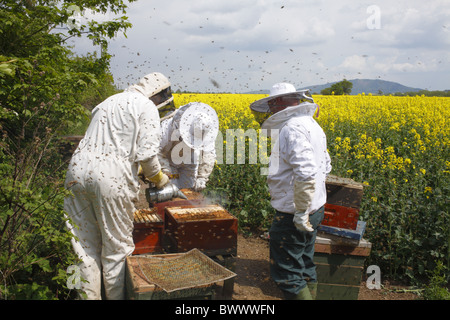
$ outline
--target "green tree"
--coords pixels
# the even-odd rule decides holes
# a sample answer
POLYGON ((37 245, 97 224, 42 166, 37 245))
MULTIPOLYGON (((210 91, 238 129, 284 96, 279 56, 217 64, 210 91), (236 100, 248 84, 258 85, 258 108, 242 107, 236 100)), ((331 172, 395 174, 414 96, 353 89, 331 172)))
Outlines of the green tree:
POLYGON ((100 23, 95 21, 74 25, 70 23, 75 8, 81 12, 89 9, 101 14, 110 11, 118 14, 125 13, 126 5, 120 0, 37 1, 31 0, 22 1, 0 0, 0 173, 3 177, 0 182, 0 284, 0 298, 11 299, 50 299, 71 297, 71 293, 66 286, 66 268, 77 261, 70 246, 71 236, 65 228, 66 219, 63 209, 63 200, 67 193, 62 184, 65 166, 58 152, 58 137, 72 127, 76 125, 89 115, 89 110, 81 104, 87 101, 86 90, 94 90, 99 96, 95 99, 100 99, 105 87, 111 88, 112 78, 109 72, 109 56, 107 52, 108 39, 131 26, 124 15, 114 20, 100 23), (100 54, 92 53, 85 57, 76 57, 67 45, 68 38, 86 36, 102 49, 100 54))
POLYGON ((342 81, 335 83, 328 88, 321 90, 321 94, 326 95, 332 95, 330 94, 339 95, 349 95, 351 92, 353 85, 349 80, 343 79, 342 81))
POLYGON ((327 87, 329 88, 326 88, 320 91, 322 92, 319 92, 323 95, 331 95, 333 94, 331 88, 332 87, 327 87))

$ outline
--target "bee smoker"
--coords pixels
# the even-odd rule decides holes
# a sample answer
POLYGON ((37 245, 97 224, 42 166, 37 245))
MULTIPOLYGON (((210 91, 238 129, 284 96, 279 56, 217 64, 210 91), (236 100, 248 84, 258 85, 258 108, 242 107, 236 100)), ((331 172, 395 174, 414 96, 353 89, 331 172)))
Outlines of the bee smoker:
POLYGON ((180 198, 187 200, 188 199, 178 188, 178 187, 171 183, 169 183, 161 189, 158 189, 154 187, 148 188, 146 190, 146 198, 150 205, 153 203, 165 202, 177 197, 180 198))

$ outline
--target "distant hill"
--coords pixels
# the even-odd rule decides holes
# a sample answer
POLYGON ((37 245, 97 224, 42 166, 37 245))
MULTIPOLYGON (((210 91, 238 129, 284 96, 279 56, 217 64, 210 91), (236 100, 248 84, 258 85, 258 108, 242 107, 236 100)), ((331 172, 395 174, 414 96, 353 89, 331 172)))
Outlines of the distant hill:
MULTIPOLYGON (((424 89, 408 87, 395 82, 388 81, 382 80, 360 79, 347 80, 353 84, 351 94, 355 95, 365 92, 363 93, 369 94, 367 93, 378 94, 380 91, 384 94, 388 94, 400 92, 400 93, 409 92, 414 92, 419 91, 424 89)), ((312 93, 316 93, 319 94, 321 90, 329 87, 336 82, 319 85, 315 85, 307 87, 300 89, 310 89, 312 93)))
MULTIPOLYGON (((382 80, 360 79, 355 79, 351 80, 347 80, 354 84, 351 93, 352 95, 356 95, 365 92, 363 93, 369 94, 367 93, 378 94, 381 90, 382 94, 389 94, 409 92, 414 92, 423 90, 424 89, 408 87, 395 82, 388 81, 382 80)), ((320 94, 320 91, 331 86, 336 82, 329 83, 320 85, 313 85, 302 88, 298 88, 298 90, 306 89, 310 89, 312 93, 320 94)), ((248 92, 248 93, 259 94, 268 94, 270 90, 261 90, 257 91, 248 92)))

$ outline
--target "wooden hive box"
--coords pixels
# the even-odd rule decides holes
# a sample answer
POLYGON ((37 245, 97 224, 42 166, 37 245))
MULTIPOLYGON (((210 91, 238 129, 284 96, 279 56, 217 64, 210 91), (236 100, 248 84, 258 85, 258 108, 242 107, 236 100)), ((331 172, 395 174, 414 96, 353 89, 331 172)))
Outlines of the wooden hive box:
POLYGON ((371 247, 371 243, 363 239, 360 241, 352 240, 325 234, 321 234, 316 237, 314 261, 316 265, 318 283, 317 300, 357 300, 358 298, 365 260, 370 253, 371 247))
POLYGON ((331 204, 327 202, 324 207, 324 217, 321 223, 323 225, 334 227, 347 229, 356 230, 359 217, 359 209, 349 207, 345 207, 331 204))
MULTIPOLYGON (((181 204, 186 204, 186 202, 180 198, 175 198, 170 201, 152 204, 151 208, 137 210, 134 215, 134 223, 133 238, 135 245, 135 249, 133 254, 160 253, 164 253, 164 248, 166 244, 166 239, 164 235, 164 229, 165 207, 178 206, 181 204)), ((189 189, 182 189, 181 191, 187 196, 191 204, 199 203, 200 205, 204 201, 202 195, 189 189)))
POLYGON ((205 204, 189 205, 185 201, 184 205, 177 207, 165 207, 165 228, 170 244, 168 248, 169 252, 185 252, 190 250, 196 248, 209 256, 226 255, 233 255, 237 254, 237 234, 238 220, 219 205, 209 205, 205 204))
POLYGON ((134 254, 157 253, 162 253, 162 239, 164 224, 162 217, 157 213, 157 209, 153 208, 149 209, 141 209, 136 211, 134 215, 134 223, 133 238, 135 246, 134 254))
MULTIPOLYGON (((138 256, 128 256, 126 262, 126 298, 129 300, 175 300, 179 299, 188 300, 210 300, 214 298, 216 288, 214 284, 199 287, 183 289, 172 292, 167 292, 147 280, 145 276, 141 270, 137 260, 138 256)), ((151 255, 155 257, 169 258, 180 254, 163 254, 161 255, 151 255)))
POLYGON ((327 226, 355 230, 357 229, 357 225, 359 218, 359 212, 363 194, 364 185, 353 181, 355 180, 329 175, 326 180, 327 201, 325 205, 325 209, 324 218, 321 224, 327 226))
POLYGON ((360 183, 348 178, 344 178, 332 175, 328 175, 326 179, 327 203, 333 205, 344 207, 353 208, 359 209, 361 204, 363 193, 364 184, 360 183))

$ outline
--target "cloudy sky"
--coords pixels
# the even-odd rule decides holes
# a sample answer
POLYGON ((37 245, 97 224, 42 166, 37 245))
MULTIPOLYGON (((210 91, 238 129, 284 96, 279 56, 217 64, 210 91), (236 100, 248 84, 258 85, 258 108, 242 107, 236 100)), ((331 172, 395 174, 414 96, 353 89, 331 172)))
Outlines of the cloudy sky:
MULTIPOLYGON (((287 81, 299 88, 348 79, 379 79, 397 82, 407 86, 432 90, 450 90, 450 2, 446 0, 421 1, 417 0, 382 0, 376 1, 334 0, 178 0, 158 1, 140 0, 129 4, 127 15, 133 27, 127 31, 127 37, 120 35, 110 43, 109 51, 113 56, 111 68, 117 85, 122 88, 134 83, 142 76, 153 71, 160 71, 170 78, 173 89, 209 92, 244 92, 269 89, 276 82, 287 81)), ((87 45, 86 41, 77 41, 77 49, 82 51, 87 45)))

